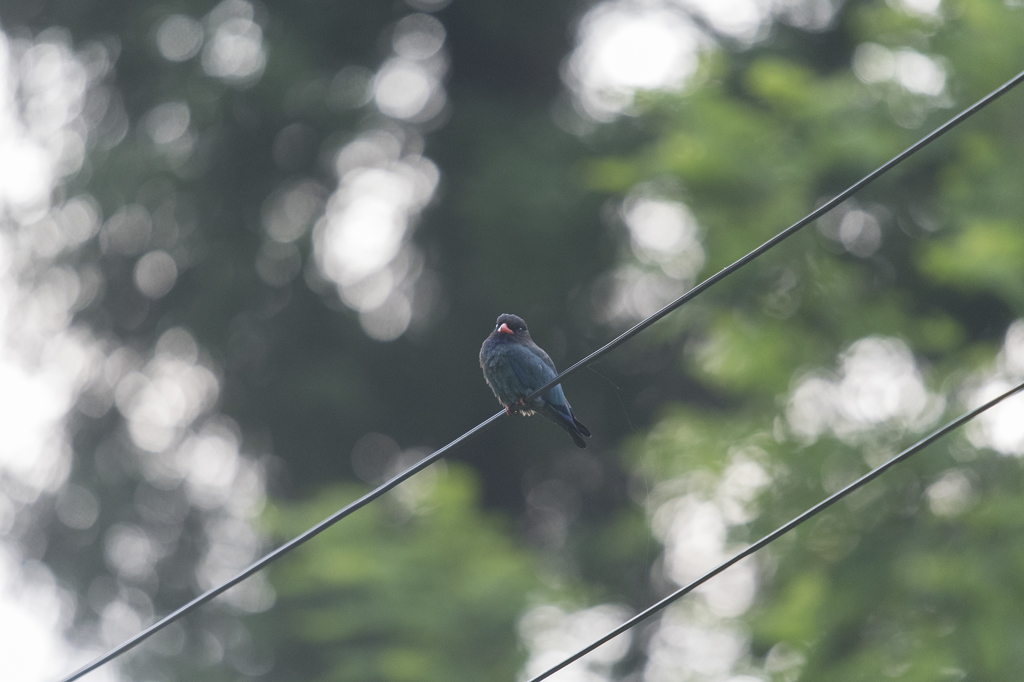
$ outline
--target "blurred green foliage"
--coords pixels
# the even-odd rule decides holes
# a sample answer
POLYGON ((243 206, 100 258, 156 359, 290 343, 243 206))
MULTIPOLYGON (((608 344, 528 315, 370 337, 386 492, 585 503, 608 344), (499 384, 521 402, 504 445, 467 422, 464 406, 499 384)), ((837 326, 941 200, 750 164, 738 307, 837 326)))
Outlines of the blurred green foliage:
MULTIPOLYGON (((516 636, 516 620, 527 605, 527 595, 539 588, 534 560, 510 540, 503 523, 479 514, 475 478, 465 466, 451 466, 404 484, 384 499, 342 523, 272 570, 272 579, 279 587, 276 608, 259 618, 258 628, 266 639, 275 642, 275 676, 313 680, 452 680, 513 679, 523 660, 516 636)), ((278 540, 287 540, 325 518, 362 492, 349 487, 320 490, 314 498, 292 505, 274 505, 266 514, 268 527, 278 540)))
MULTIPOLYGON (((170 170, 140 134, 89 156, 89 171, 71 182, 95 194, 108 216, 121 205, 173 190, 195 218, 187 242, 194 259, 173 292, 135 316, 130 261, 95 252, 109 293, 80 318, 130 345, 147 348, 166 328, 184 324, 223 369, 221 409, 238 422, 252 450, 274 453, 266 527, 276 541, 297 534, 359 494, 349 452, 367 432, 387 433, 401 448, 441 445, 497 410, 476 366, 476 351, 498 313, 519 312, 561 368, 610 338, 623 323, 603 323, 599 280, 624 264, 657 271, 632 253, 618 205, 635 188, 687 205, 700 225, 706 276, 733 261, 854 182, 1024 66, 1024 9, 1000 0, 946 0, 933 17, 874 0, 835 3, 835 16, 823 27, 799 27, 780 18, 751 46, 721 38, 683 92, 639 94, 633 114, 571 134, 554 123, 550 108, 562 90, 557 75, 582 5, 572 2, 470 3, 458 0, 437 15, 448 31, 450 120, 425 134, 424 152, 441 168, 441 189, 414 236, 443 293, 425 326, 390 344, 367 339, 354 312, 301 281, 271 287, 255 271, 261 204, 279 184, 309 175, 333 188, 328 160, 342 143, 379 120, 367 108, 340 110, 309 93, 347 64, 375 68, 383 56, 380 39, 408 9, 398 5, 310 2, 261 4, 270 51, 264 78, 244 90, 201 76, 194 64, 166 64, 153 52, 149 27, 172 10, 122 2, 14 3, 0 10, 5 29, 66 24, 77 41, 113 33, 122 42, 116 80, 132 123, 168 98, 188 101, 207 148, 183 171, 170 170), (859 47, 869 43, 895 54, 906 48, 931 57, 945 70, 945 90, 935 96, 914 92, 890 78, 867 83, 852 71, 859 47), (282 129, 299 121, 310 130, 313 150, 296 167, 274 162, 273 146, 282 129)), ((270 574, 278 599, 270 611, 243 619, 276 667, 249 677, 300 680, 510 680, 526 659, 515 624, 531 599, 620 602, 638 610, 675 586, 652 547, 650 522, 663 502, 688 494, 711 500, 734 462, 752 460, 768 475, 743 519, 729 524, 729 543, 746 543, 773 529, 963 408, 965 394, 991 369, 1010 323, 1024 315, 1024 179, 1023 92, 1013 92, 858 194, 849 202, 603 360, 600 374, 581 372, 565 385, 581 418, 597 435, 586 453, 571 452, 559 433, 537 420, 507 420, 460 451, 435 486, 410 503, 398 493, 346 519, 276 565, 270 574), (800 432, 788 415, 794 391, 810 378, 839 383, 855 343, 870 336, 908 350, 931 397, 915 415, 860 421, 838 413, 811 432, 800 432), (878 233, 841 232, 850 217, 873 221, 878 233)), ((957 433, 768 549, 758 564, 756 597, 749 610, 721 618, 749 632, 750 652, 736 669, 775 680, 1015 679, 1024 664, 1024 478, 1019 459, 976 446, 957 433), (937 483, 961 494, 944 507, 937 483)), ((96 544, 45 557, 80 593, 103 564, 96 544)), ((92 452, 120 426, 112 415, 80 426, 75 480, 94 477, 92 452)), ((139 656, 138 669, 184 680, 190 649, 176 657, 139 656)), ((102 494, 114 520, 132 517, 131 483, 119 478, 102 494)), ((615 673, 624 680, 644 667, 648 639, 640 637, 615 673)), ((153 597, 158 612, 177 606, 193 586, 162 584, 153 597)), ((210 664, 209 679, 239 679, 226 664, 210 664)), ((173 11, 207 12, 210 3, 173 3, 173 11)), ((308 268, 310 239, 299 242, 308 268)))
MULTIPOLYGON (((842 429, 842 417, 809 438, 786 422, 787 397, 810 372, 828 382, 843 380, 836 360, 851 341, 868 336, 902 339, 919 357, 926 386, 941 393, 962 384, 970 371, 993 372, 993 353, 1010 321, 1021 315, 1024 216, 1019 125, 1023 95, 1017 91, 854 197, 847 207, 871 212, 881 224, 881 247, 861 256, 840 241, 838 217, 826 218, 694 303, 707 311, 664 325, 664 336, 687 332, 699 340, 689 357, 694 374, 732 405, 727 411, 678 404, 644 439, 634 440, 634 461, 662 480, 719 480, 735 449, 752 448, 772 479, 756 498, 757 519, 730 527, 733 540, 746 543, 773 529, 913 441, 927 424, 880 422, 868 430, 842 429), (785 292, 771 291, 787 272, 785 292)), ((948 437, 766 550, 754 607, 742 618, 752 636, 748 669, 769 679, 1012 679, 1021 666, 1020 514, 1024 478, 1019 459, 980 450, 960 433, 948 437), (958 492, 944 505, 950 485, 958 492)), ((846 42, 910 47, 939 57, 948 70, 951 100, 937 107, 891 83, 862 83, 847 69, 826 70, 769 44, 753 48, 727 67, 716 61, 700 88, 681 96, 652 96, 645 107, 658 132, 639 154, 596 162, 590 181, 604 190, 625 192, 636 182, 669 174, 678 180, 682 197, 705 227, 710 269, 719 268, 884 161, 959 108, 1022 68, 1024 53, 1015 41, 996 37, 1024 28, 1024 13, 1001 2, 946 2, 940 20, 920 18, 881 3, 847 3, 840 14, 846 42), (991 48, 977 49, 980 34, 991 48)), ((962 411, 962 399, 948 393, 945 416, 962 411)))

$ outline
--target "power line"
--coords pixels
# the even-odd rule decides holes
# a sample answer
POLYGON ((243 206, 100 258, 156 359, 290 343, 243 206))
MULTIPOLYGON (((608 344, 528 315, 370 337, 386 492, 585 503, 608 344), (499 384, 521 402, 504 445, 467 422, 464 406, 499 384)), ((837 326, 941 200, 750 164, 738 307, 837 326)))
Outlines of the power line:
POLYGON ((542 673, 532 678, 527 682, 540 682, 575 661, 669 605, 744 558, 756 552, 882 474, 888 469, 905 460, 948 433, 956 429, 1007 398, 1024 389, 1024 381, 1013 388, 975 409, 948 423, 889 460, 807 510, 790 521, 688 584, 649 607, 591 644, 542 673))
POLYGON ((160 630, 254 574, 274 561, 317 535, 363 506, 376 499, 439 459, 452 448, 489 426, 507 413, 501 411, 443 447, 341 509, 316 525, 266 555, 226 582, 205 592, 153 624, 130 639, 63 679, 62 682, 73 682, 129 650, 160 630))
MULTIPOLYGON (((1024 71, 978 101, 836 196, 763 244, 694 287, 673 302, 646 318, 556 376, 524 399, 528 403, 565 378, 602 356, 692 299, 719 281, 752 261, 844 201, 857 191, 888 171, 1004 94, 1024 80, 1024 71)), ((351 503, 315 526, 272 551, 226 582, 203 593, 115 648, 66 677, 60 682, 73 682, 131 649, 160 630, 249 577, 282 556, 314 537, 350 514, 381 496, 412 476, 432 464, 457 445, 488 428, 506 413, 502 410, 412 466, 351 503)))
POLYGON ((992 102, 1019 84, 1024 80, 1023 71, 984 97, 857 182, 806 216, 749 253, 695 286, 677 299, 643 320, 602 347, 580 360, 527 397, 524 401, 529 402, 565 377, 595 360, 689 301, 719 281, 747 264, 791 236, 811 222, 824 215, 858 191, 992 102))

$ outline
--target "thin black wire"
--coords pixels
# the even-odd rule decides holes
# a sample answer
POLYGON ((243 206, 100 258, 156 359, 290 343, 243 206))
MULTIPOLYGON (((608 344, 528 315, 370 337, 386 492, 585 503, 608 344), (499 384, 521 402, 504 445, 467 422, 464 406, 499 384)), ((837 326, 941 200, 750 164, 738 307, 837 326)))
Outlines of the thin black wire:
POLYGON ((537 676, 527 682, 540 682, 674 602, 747 556, 751 555, 877 477, 893 466, 904 461, 924 448, 1024 388, 1023 382, 990 401, 950 422, 892 458, 809 509, 695 580, 649 607, 591 644, 537 676))
MULTIPOLYGON (((1024 71, 957 115, 904 151, 802 219, 738 260, 697 285, 677 299, 576 363, 525 398, 525 402, 530 402, 552 386, 608 352, 695 297, 722 279, 750 262, 832 209, 854 193, 980 110, 1024 80, 1024 71)), ((220 586, 210 589, 161 619, 122 644, 61 680, 61 682, 72 682, 131 649, 163 628, 257 572, 281 556, 304 543, 355 511, 369 503, 436 461, 455 446, 489 427, 506 413, 502 410, 414 465, 348 505, 318 524, 269 553, 220 586)))
POLYGON ((275 549, 223 584, 205 592, 153 624, 130 639, 66 677, 61 682, 73 682, 129 650, 168 625, 249 577, 280 557, 319 534, 345 517, 391 490, 399 484, 438 460, 448 451, 460 443, 488 427, 506 413, 502 411, 489 418, 461 436, 341 509, 332 515, 293 539, 275 549))
POLYGON ((695 286, 677 299, 643 320, 604 346, 585 357, 535 391, 524 400, 528 403, 562 379, 578 370, 640 332, 737 270, 794 234, 802 228, 831 210, 862 188, 895 166, 971 116, 1010 90, 1024 80, 1023 71, 966 109, 838 195, 749 253, 695 286))

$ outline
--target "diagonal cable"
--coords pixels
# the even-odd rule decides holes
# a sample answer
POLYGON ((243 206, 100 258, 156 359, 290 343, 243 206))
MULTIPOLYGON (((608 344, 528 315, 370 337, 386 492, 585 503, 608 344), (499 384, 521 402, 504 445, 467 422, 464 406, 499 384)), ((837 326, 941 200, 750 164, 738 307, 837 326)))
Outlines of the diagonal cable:
POLYGON ((997 404, 1024 389, 1024 383, 1020 383, 1009 390, 941 427, 894 457, 802 513, 790 521, 691 582, 672 593, 625 622, 621 625, 571 656, 540 674, 528 680, 528 682, 540 682, 661 610, 744 558, 756 552, 879 476, 892 467, 904 461, 945 435, 955 430, 997 404))
POLYGON ((592 362, 689 301, 716 283, 749 263, 797 232, 811 222, 823 216, 855 193, 995 100, 1024 81, 1024 71, 1007 82, 949 120, 893 158, 800 220, 770 239, 760 246, 695 286, 677 299, 643 320, 602 347, 580 360, 535 391, 524 400, 528 403, 562 379, 592 362))
MULTIPOLYGON (((1024 80, 1024 71, 975 103, 806 216, 749 253, 700 283, 674 301, 621 334, 567 369, 525 398, 528 403, 554 385, 605 354, 692 299, 725 277, 746 265, 844 201, 853 194, 944 134, 1010 90, 1024 80)), ((417 463, 346 506, 320 523, 272 551, 226 582, 203 593, 115 648, 66 677, 60 682, 73 682, 129 650, 160 630, 254 574, 274 561, 317 535, 355 511, 381 496, 439 459, 456 446, 486 429, 504 415, 502 410, 417 463)))

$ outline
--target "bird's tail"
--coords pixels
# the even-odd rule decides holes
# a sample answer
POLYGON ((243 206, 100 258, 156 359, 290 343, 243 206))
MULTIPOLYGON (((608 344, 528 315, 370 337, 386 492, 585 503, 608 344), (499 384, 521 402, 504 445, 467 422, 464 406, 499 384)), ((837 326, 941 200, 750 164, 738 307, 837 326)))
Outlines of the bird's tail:
POLYGON ((575 415, 571 415, 575 429, 584 436, 588 437, 588 439, 592 435, 589 431, 579 420, 575 418, 575 415))
POLYGON ((563 427, 570 436, 577 447, 582 448, 586 448, 586 443, 581 436, 581 433, 587 433, 584 431, 579 431, 575 426, 571 426, 565 423, 563 427))
POLYGON ((549 403, 542 412, 542 414, 565 430, 570 436, 577 447, 582 448, 586 448, 586 443, 582 436, 591 437, 590 431, 580 422, 575 417, 567 406, 562 410, 549 403))

